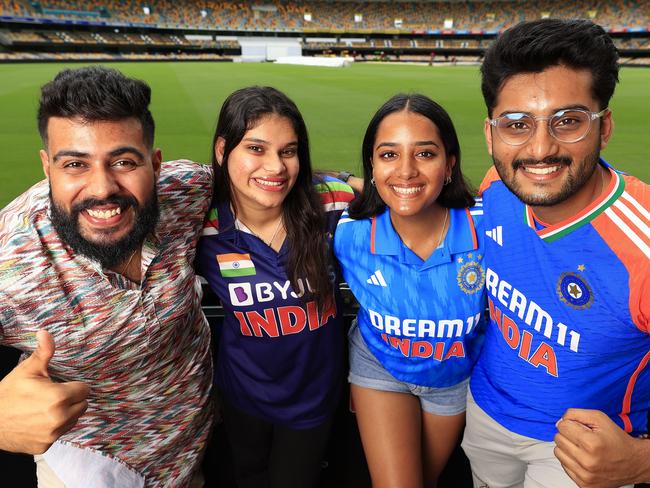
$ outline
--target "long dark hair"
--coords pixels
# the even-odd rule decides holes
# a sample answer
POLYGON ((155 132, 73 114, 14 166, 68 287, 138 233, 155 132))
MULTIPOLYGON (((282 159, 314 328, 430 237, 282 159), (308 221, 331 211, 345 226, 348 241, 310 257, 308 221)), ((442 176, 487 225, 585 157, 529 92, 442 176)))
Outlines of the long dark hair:
POLYGON ((362 195, 354 200, 350 205, 349 210, 350 216, 355 219, 369 218, 378 214, 384 209, 385 205, 372 181, 373 175, 373 150, 379 125, 390 114, 403 111, 407 111, 419 114, 431 120, 437 128, 445 148, 447 158, 455 157, 455 164, 452 169, 451 182, 444 186, 436 202, 444 207, 453 208, 462 208, 474 205, 473 192, 461 172, 461 153, 458 138, 453 124, 447 112, 438 104, 429 98, 421 94, 397 94, 382 105, 372 118, 367 128, 362 145, 362 160, 364 176, 364 185, 362 195))
POLYGON ((298 145, 299 172, 295 183, 283 203, 283 216, 289 247, 289 256, 287 266, 287 273, 294 289, 298 290, 297 283, 299 278, 307 277, 312 293, 305 288, 306 297, 311 295, 318 303, 320 309, 332 302, 333 293, 328 270, 330 255, 325 233, 325 218, 319 196, 313 185, 314 176, 312 172, 307 129, 301 114, 294 102, 283 93, 272 87, 253 86, 234 91, 225 101, 220 112, 212 146, 212 165, 214 169, 215 180, 214 197, 217 202, 232 202, 232 191, 228 171, 228 159, 231 152, 242 140, 246 132, 254 127, 265 116, 273 114, 290 120, 297 137, 298 145), (220 165, 216 159, 215 148, 219 136, 225 140, 223 159, 220 165))

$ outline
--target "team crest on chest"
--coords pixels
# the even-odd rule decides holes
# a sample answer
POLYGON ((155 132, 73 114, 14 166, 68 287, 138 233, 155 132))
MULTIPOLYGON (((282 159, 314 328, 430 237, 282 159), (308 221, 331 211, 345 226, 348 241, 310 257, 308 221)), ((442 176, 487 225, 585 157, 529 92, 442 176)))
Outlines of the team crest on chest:
MULTIPOLYGON (((465 294, 473 294, 483 289, 485 281, 485 274, 481 265, 475 261, 467 261, 459 270, 457 276, 457 281, 460 288, 465 294)), ((460 258, 458 262, 462 262, 460 258)))
POLYGON ((575 309, 585 309, 590 307, 593 302, 594 297, 592 289, 585 279, 579 274, 572 272, 565 272, 559 278, 556 287, 557 294, 561 301, 575 309))

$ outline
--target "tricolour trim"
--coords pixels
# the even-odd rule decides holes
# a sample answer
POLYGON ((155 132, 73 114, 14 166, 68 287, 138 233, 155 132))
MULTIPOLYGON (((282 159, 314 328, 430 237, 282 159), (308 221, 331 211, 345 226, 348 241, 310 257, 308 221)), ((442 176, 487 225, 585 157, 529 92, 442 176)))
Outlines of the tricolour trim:
POLYGON ((211 208, 208 212, 204 221, 202 232, 202 235, 205 236, 215 235, 219 234, 219 230, 218 213, 216 208, 211 208))
POLYGON ((375 254, 375 241, 376 227, 376 223, 377 217, 373 216, 371 220, 371 229, 370 244, 370 248, 371 254, 375 254))
POLYGON ((525 205, 524 218, 526 225, 533 229, 545 242, 552 242, 587 224, 593 220, 599 215, 607 210, 623 193, 625 188, 625 183, 622 177, 617 173, 610 169, 610 173, 612 176, 609 186, 603 195, 576 215, 559 223, 540 230, 536 230, 534 213, 530 206, 525 205))

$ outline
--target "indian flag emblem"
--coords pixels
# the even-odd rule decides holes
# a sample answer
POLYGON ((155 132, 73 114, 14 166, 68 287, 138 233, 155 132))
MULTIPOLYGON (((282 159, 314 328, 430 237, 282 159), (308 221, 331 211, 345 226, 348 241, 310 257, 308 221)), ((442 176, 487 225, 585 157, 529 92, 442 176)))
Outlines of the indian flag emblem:
POLYGON ((249 254, 240 254, 231 253, 227 254, 221 254, 216 256, 220 271, 222 277, 228 278, 255 275, 256 273, 255 267, 251 259, 249 254))

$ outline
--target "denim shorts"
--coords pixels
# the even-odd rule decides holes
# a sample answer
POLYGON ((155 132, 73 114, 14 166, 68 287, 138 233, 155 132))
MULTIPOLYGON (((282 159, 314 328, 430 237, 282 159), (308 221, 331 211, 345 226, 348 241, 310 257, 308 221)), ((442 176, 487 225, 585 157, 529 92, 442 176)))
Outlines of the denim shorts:
POLYGON ((352 384, 366 388, 384 391, 407 393, 415 396, 419 399, 422 410, 434 415, 449 416, 460 414, 466 410, 467 395, 469 378, 453 386, 440 388, 416 385, 398 380, 387 371, 368 348, 362 336, 355 318, 349 332, 350 372, 347 380, 352 384))

